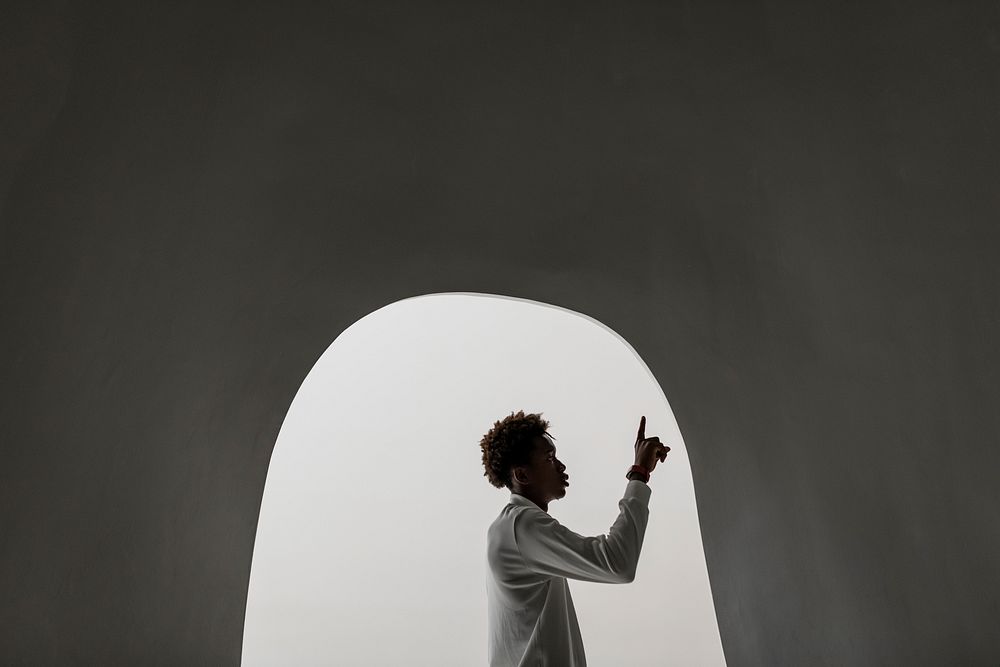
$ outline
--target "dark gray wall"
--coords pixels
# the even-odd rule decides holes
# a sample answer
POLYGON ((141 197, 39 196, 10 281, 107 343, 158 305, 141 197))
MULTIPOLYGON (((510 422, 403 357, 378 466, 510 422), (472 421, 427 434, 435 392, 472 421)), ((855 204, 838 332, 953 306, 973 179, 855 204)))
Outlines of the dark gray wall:
POLYGON ((998 489, 998 280, 1000 9, 992 3, 881 2, 814 6, 742 1, 722 4, 414 3, 298 6, 246 2, 32 4, 1 10, 0 290, 3 392, 0 407, 0 657, 5 664, 238 664, 254 531, 269 456, 285 411, 311 364, 345 327, 382 305, 424 292, 477 291, 525 297, 586 312, 624 335, 647 361, 670 399, 690 450, 708 563, 729 665, 997 665, 1000 661, 1000 493, 998 489))

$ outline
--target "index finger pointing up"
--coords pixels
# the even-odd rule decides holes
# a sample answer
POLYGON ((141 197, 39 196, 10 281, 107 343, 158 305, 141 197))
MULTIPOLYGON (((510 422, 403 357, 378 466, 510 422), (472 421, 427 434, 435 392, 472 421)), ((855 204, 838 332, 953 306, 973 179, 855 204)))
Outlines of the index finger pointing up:
POLYGON ((640 442, 645 439, 644 433, 645 425, 645 416, 642 416, 639 427, 637 437, 637 442, 640 442))

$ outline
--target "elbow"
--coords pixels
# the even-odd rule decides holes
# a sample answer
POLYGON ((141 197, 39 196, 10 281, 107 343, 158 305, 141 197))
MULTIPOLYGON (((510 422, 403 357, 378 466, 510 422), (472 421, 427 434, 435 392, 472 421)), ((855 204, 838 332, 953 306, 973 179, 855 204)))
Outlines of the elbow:
POLYGON ((618 574, 618 583, 625 584, 632 583, 635 578, 636 572, 635 568, 630 568, 622 570, 618 574))
POLYGON ((633 560, 626 558, 622 558, 612 565, 610 571, 613 583, 625 584, 634 582, 638 563, 637 559, 633 560))

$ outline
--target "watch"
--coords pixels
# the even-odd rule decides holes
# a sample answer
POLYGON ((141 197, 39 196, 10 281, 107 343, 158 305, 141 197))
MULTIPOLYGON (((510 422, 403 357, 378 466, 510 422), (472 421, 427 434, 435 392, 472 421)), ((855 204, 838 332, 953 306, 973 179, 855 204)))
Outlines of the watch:
MULTIPOLYGON (((647 484, 650 478, 650 474, 648 470, 641 466, 636 464, 630 468, 626 474, 626 478, 631 480, 632 473, 636 473, 641 476, 641 480, 647 484)), ((638 480, 640 477, 636 477, 638 480)))

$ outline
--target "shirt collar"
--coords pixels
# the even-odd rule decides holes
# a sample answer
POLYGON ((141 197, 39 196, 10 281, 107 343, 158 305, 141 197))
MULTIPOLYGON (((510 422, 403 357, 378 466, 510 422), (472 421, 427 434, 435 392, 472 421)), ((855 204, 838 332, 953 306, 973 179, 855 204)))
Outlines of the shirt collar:
POLYGON ((534 502, 527 498, 519 494, 512 492, 510 496, 510 504, 522 506, 532 507, 537 509, 541 509, 534 502))

